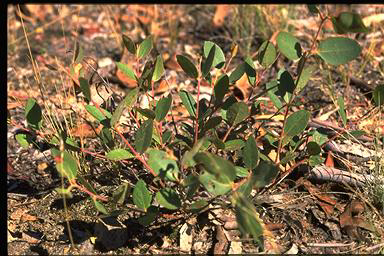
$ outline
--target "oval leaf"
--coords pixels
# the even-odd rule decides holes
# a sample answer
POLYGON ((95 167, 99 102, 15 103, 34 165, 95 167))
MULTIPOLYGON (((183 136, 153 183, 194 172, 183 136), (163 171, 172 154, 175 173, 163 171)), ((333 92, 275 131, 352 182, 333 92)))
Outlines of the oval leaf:
POLYGON ((233 104, 232 104, 227 112, 226 116, 229 123, 233 126, 234 126, 243 121, 249 116, 249 112, 247 104, 243 102, 237 102, 233 104))
POLYGON ((172 102, 172 95, 170 94, 166 97, 161 98, 161 99, 157 102, 155 112, 156 120, 159 122, 163 120, 167 114, 171 106, 172 102))
POLYGON ((147 211, 148 207, 149 207, 152 200, 152 196, 150 192, 148 190, 145 182, 143 181, 145 180, 140 179, 136 184, 133 190, 133 194, 132 195, 134 204, 139 208, 145 210, 143 211, 147 211))
POLYGON ((164 66, 162 58, 159 54, 156 59, 155 67, 152 79, 155 82, 159 80, 162 76, 164 73, 164 66))
POLYGON ((143 58, 149 54, 152 49, 153 45, 152 38, 152 36, 150 36, 148 37, 140 43, 139 48, 138 46, 137 56, 139 59, 143 58))
POLYGON ((212 66, 213 66, 219 69, 223 67, 225 63, 225 56, 222 50, 218 45, 213 42, 209 41, 205 41, 203 47, 204 57, 207 58, 210 52, 212 47, 215 47, 214 58, 212 66))
POLYGON ((61 158, 61 154, 59 150, 57 154, 52 154, 55 156, 56 162, 56 167, 60 174, 69 179, 70 180, 76 178, 78 168, 76 159, 68 152, 66 151, 63 152, 63 158, 61 158))
POLYGON ((138 130, 135 135, 135 148, 138 152, 139 153, 144 153, 146 149, 150 146, 152 138, 153 128, 153 119, 148 119, 142 124, 138 130))
POLYGON ((196 102, 193 97, 190 93, 184 90, 183 90, 181 91, 180 91, 179 95, 181 99, 183 104, 186 108, 191 117, 195 117, 196 115, 196 102))
POLYGON ((79 81, 81 90, 83 93, 88 103, 89 102, 91 101, 91 96, 90 87, 87 79, 82 78, 84 77, 79 77, 79 81))
POLYGON ((134 80, 138 81, 138 80, 133 70, 126 64, 124 64, 120 62, 116 62, 117 67, 126 75, 130 78, 134 80))
POLYGON ((235 167, 231 162, 213 154, 204 152, 199 152, 194 156, 194 160, 198 163, 203 165, 206 170, 217 177, 217 180, 224 181, 224 180, 233 181, 236 177, 236 171, 235 167), (222 177, 223 175, 227 177, 222 177))
POLYGON ((125 47, 126 47, 129 52, 135 55, 136 53, 136 46, 134 42, 129 37, 125 35, 122 35, 123 42, 125 47))
POLYGON ((302 55, 302 51, 301 46, 298 40, 288 32, 280 32, 277 37, 277 44, 279 49, 281 53, 289 59, 294 60, 295 60, 299 59, 302 55))
POLYGON ((182 55, 177 55, 176 58, 178 63, 185 73, 190 77, 196 79, 198 76, 198 72, 195 66, 191 60, 190 60, 186 57, 182 55))
POLYGON ((318 51, 318 55, 326 62, 332 65, 339 65, 344 64, 358 57, 361 52, 361 47, 356 41, 349 38, 339 37, 332 37, 324 40, 319 43, 318 51))
POLYGON ((167 157, 167 155, 165 151, 163 151, 155 149, 149 149, 148 152, 149 156, 148 157, 148 163, 149 165, 159 177, 163 178, 167 178, 168 180, 175 181, 179 180, 179 169, 176 161, 167 157))
POLYGON ((265 41, 260 47, 258 51, 259 51, 258 56, 258 60, 261 65, 265 68, 266 68, 272 64, 273 64, 276 58, 276 50, 273 44, 269 41, 265 41))
POLYGON ((107 153, 106 157, 110 160, 117 161, 134 158, 134 155, 130 152, 124 149, 119 148, 121 149, 117 149, 111 150, 111 151, 107 153))
POLYGON ((309 141, 311 142, 308 142, 307 146, 307 150, 309 155, 317 155, 321 153, 321 149, 319 145, 315 142, 313 141, 309 141))
POLYGON ((384 105, 384 85, 377 85, 373 93, 373 99, 377 107, 378 106, 384 105))
POLYGON ((241 139, 232 139, 234 140, 229 140, 225 142, 225 150, 227 151, 234 150, 238 150, 242 148, 245 144, 243 140, 241 139))
POLYGON ((344 34, 349 32, 356 33, 365 33, 369 32, 369 31, 362 21, 361 17, 358 13, 348 12, 343 12, 338 15, 338 17, 332 17, 332 21, 335 32, 339 34, 344 34))
POLYGON ((156 199, 159 204, 164 207, 171 210, 175 210, 181 207, 181 202, 179 197, 175 190, 174 190, 170 188, 164 188, 162 189, 156 193, 156 199))
POLYGON ((130 91, 129 91, 125 98, 123 100, 118 106, 114 112, 111 118, 111 126, 114 127, 114 126, 119 120, 122 114, 123 110, 127 108, 128 112, 132 106, 136 101, 138 95, 139 89, 138 87, 134 89, 130 91))
POLYGON ((253 136, 250 136, 245 143, 245 146, 244 146, 242 151, 243 155, 243 160, 246 167, 251 170, 255 168, 257 166, 259 159, 259 155, 258 148, 256 144, 256 142, 253 136))
POLYGON ((297 92, 299 92, 305 87, 309 80, 312 73, 315 69, 315 67, 313 66, 309 66, 304 68, 301 74, 298 82, 297 83, 297 87, 296 87, 297 92))
POLYGON ((87 111, 89 113, 97 120, 102 123, 106 121, 105 120, 110 118, 112 117, 111 113, 104 109, 100 107, 98 109, 96 106, 90 105, 86 105, 85 108, 87 111))
POLYGON ((300 110, 296 112, 295 112, 288 117, 284 129, 284 133, 289 136, 292 137, 297 135, 304 131, 308 123, 310 116, 310 112, 306 110, 300 110))
POLYGON ((211 47, 211 48, 208 55, 203 63, 201 68, 202 70, 202 76, 205 77, 209 74, 211 68, 214 60, 215 55, 215 51, 216 47, 211 47))
POLYGON ((226 74, 222 74, 217 80, 214 88, 215 104, 216 105, 220 104, 223 101, 224 97, 229 90, 229 78, 226 74))
POLYGON ((253 170, 252 175, 255 181, 254 187, 259 188, 260 188, 264 187, 272 182, 276 177, 278 173, 278 170, 274 164, 268 162, 262 161, 261 161, 257 167, 253 170))
POLYGON ((25 116, 29 126, 34 129, 38 130, 40 128, 42 120, 42 112, 41 108, 35 99, 31 98, 28 98, 25 109, 25 116))

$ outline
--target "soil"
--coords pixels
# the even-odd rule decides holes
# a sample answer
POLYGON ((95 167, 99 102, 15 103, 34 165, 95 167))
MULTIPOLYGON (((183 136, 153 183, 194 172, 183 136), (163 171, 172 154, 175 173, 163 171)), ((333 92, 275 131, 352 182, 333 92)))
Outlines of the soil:
MULTIPOLYGON (((34 97, 42 104, 44 99, 50 107, 69 89, 62 89, 63 73, 49 69, 45 64, 54 65, 58 63, 67 68, 72 62, 74 45, 76 41, 83 47, 85 54, 97 60, 100 67, 101 59, 111 60, 111 64, 97 69, 102 76, 112 81, 110 89, 119 100, 131 85, 119 79, 113 61, 129 61, 114 34, 123 31, 137 41, 145 38, 145 30, 152 30, 156 36, 156 50, 169 56, 186 52, 195 60, 204 40, 213 40, 220 45, 225 53, 230 51, 231 40, 227 39, 234 36, 229 24, 230 16, 225 17, 224 25, 215 27, 211 24, 216 6, 161 6, 147 10, 145 5, 98 5, 68 6, 48 5, 44 8, 35 7, 29 10, 35 14, 25 20, 32 54, 38 63, 44 91, 42 97, 35 79, 21 23, 15 14, 16 6, 9 5, 8 10, 9 29, 8 34, 8 65, 7 69, 8 109, 11 120, 8 124, 7 165, 7 187, 8 255, 111 254, 228 253, 291 253, 296 254, 371 253, 384 252, 384 206, 372 199, 368 189, 347 186, 334 182, 309 181, 303 178, 306 171, 297 169, 269 190, 253 191, 253 201, 269 235, 264 238, 264 250, 247 236, 242 236, 237 228, 229 228, 234 222, 235 216, 228 200, 224 199, 211 205, 213 209, 190 215, 161 210, 161 217, 145 228, 138 222, 143 213, 130 209, 135 207, 131 199, 120 205, 113 231, 106 231, 100 228, 100 220, 107 221, 107 217, 98 212, 88 194, 73 189, 73 197, 65 200, 54 189, 69 185, 57 172, 54 159, 41 140, 40 149, 34 145, 23 149, 14 136, 25 127, 24 107, 27 97, 34 97), (191 236, 192 250, 185 251, 181 242, 180 230, 186 222, 190 228, 186 236, 191 236), (350 218, 359 221, 359 225, 352 224, 344 225, 344 216, 351 212, 350 218), (355 204, 364 208, 355 219, 353 200, 360 200, 355 204), (167 20, 171 12, 176 18, 174 22, 167 20), (149 22, 157 17, 157 29, 149 22)), ((344 95, 346 110, 349 117, 348 130, 363 129, 370 135, 375 135, 374 129, 381 125, 375 122, 362 126, 362 118, 370 110, 375 111, 371 99, 372 88, 379 84, 384 84, 381 56, 373 51, 372 60, 366 62, 363 55, 346 66, 333 69, 330 73, 318 62, 309 63, 321 67, 314 71, 311 79, 296 101, 299 110, 301 102, 315 119, 329 113, 327 121, 342 128, 342 123, 331 96, 344 95), (347 83, 344 75, 354 78, 347 83)), ((82 177, 88 181, 100 195, 111 197, 123 182, 134 185, 138 177, 151 183, 154 179, 145 172, 139 161, 117 164, 100 160, 88 155, 87 162, 81 172, 82 177)), ((272 68, 262 77, 261 86, 253 91, 254 96, 264 89, 265 83, 275 78, 278 70, 285 67, 291 74, 295 74, 296 64, 280 58, 272 68)), ((166 69, 166 77, 174 82, 170 87, 171 92, 177 94, 180 89, 187 89, 194 94, 198 92, 190 81, 180 73, 166 69)), ((379 38, 358 34, 356 39, 365 47, 372 46, 372 41, 383 50, 383 37, 379 38)), ((375 10, 363 5, 350 6, 365 17, 377 13, 384 13, 384 7, 379 5, 375 10)), ((86 141, 86 147, 99 152, 104 149, 91 138, 86 141)), ((264 39, 258 34, 250 47, 254 53, 264 39)), ((346 165, 341 155, 334 155, 335 166, 343 169, 346 165)), ((298 37, 308 41, 307 34, 314 35, 313 28, 307 28, 298 37)), ((306 6, 297 6, 296 11, 302 19, 306 18, 306 6)), ((366 163, 358 166, 360 174, 372 172, 366 163)), ((376 150, 373 142, 360 142, 365 149, 376 150)), ((234 90, 240 100, 246 98, 240 86, 234 90)), ((281 120, 270 124, 270 129, 282 129, 281 120)), ((236 56, 228 70, 235 68, 242 58, 236 56)), ((134 123, 123 132, 133 135, 134 123)), ((158 98, 163 94, 158 82, 156 87, 158 98)), ((75 101, 64 106, 76 108, 75 101)), ((271 110, 261 114, 275 113, 272 105, 271 110)), ((378 135, 383 136, 383 123, 378 135)), ((226 157, 233 158, 237 157, 228 153, 226 157)), ((113 203, 107 203, 106 207, 113 207, 113 203)), ((174 117, 183 122, 183 117, 174 117)), ((175 103, 182 105, 178 98, 175 103)), ((381 21, 381 34, 384 25, 381 21)))

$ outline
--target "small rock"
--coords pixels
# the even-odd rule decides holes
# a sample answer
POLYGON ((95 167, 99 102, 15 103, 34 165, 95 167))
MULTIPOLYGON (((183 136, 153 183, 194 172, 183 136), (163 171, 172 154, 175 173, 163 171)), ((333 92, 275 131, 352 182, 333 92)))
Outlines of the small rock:
POLYGON ((184 251, 190 252, 192 247, 192 238, 193 240, 192 233, 192 228, 188 223, 184 223, 179 232, 180 232, 180 241, 179 239, 180 244, 180 248, 183 252, 184 251))

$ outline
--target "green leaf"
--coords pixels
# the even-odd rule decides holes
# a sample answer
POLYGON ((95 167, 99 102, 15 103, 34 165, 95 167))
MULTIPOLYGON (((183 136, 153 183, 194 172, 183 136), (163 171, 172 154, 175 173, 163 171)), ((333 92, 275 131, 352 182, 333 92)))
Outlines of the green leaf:
POLYGON ((75 55, 74 53, 75 58, 74 63, 79 63, 83 60, 84 56, 84 51, 82 45, 81 47, 77 41, 74 43, 76 44, 75 47, 75 55))
POLYGON ((158 122, 162 121, 166 116, 171 106, 172 102, 172 95, 170 94, 166 97, 164 97, 159 100, 156 105, 155 113, 156 119, 158 122))
POLYGON ((294 160, 298 155, 298 153, 297 152, 289 151, 288 151, 281 160, 280 163, 282 165, 284 165, 294 160))
POLYGON ((191 167, 195 166, 196 163, 195 162, 193 159, 196 153, 203 149, 203 146, 207 139, 205 138, 201 138, 203 139, 198 140, 198 142, 193 146, 191 150, 185 152, 181 160, 181 166, 191 167))
POLYGON ((233 126, 234 126, 243 121, 249 116, 249 113, 247 104, 243 102, 237 102, 230 106, 230 107, 226 115, 227 115, 228 122, 233 126))
POLYGON ((206 60, 203 62, 201 67, 202 71, 202 76, 205 77, 209 74, 211 68, 214 60, 215 55, 215 51, 216 47, 211 47, 211 48, 207 57, 206 56, 206 60))
POLYGON ((35 99, 31 98, 28 98, 25 109, 25 115, 28 125, 29 126, 33 129, 37 130, 40 129, 42 120, 42 112, 41 108, 35 99))
POLYGON ((83 93, 88 103, 89 102, 91 101, 91 96, 90 87, 87 79, 82 78, 84 77, 79 77, 80 86, 81 90, 83 93))
POLYGON ((253 136, 249 136, 249 137, 245 143, 245 145, 242 151, 243 155, 243 160, 246 167, 251 170, 255 168, 257 165, 259 161, 259 155, 258 148, 256 144, 256 142, 253 136))
POLYGON ((343 12, 338 15, 338 17, 333 17, 331 18, 335 32, 339 34, 345 34, 349 32, 356 33, 368 33, 369 31, 362 21, 361 17, 358 13, 350 12, 343 12))
POLYGON ((317 143, 317 144, 321 146, 322 145, 328 140, 328 136, 325 134, 320 133, 319 130, 320 129, 317 129, 312 136, 313 141, 317 143))
POLYGON ((199 176, 199 180, 200 182, 205 188, 208 192, 216 196, 221 195, 223 195, 231 191, 232 187, 232 183, 230 179, 227 176, 223 175, 219 178, 216 178, 216 176, 206 171, 202 171, 204 172, 199 176))
POLYGON ((61 154, 59 150, 51 150, 52 154, 55 158, 56 162, 56 167, 60 174, 70 180, 76 178, 77 174, 77 170, 78 168, 76 159, 68 152, 66 151, 63 152, 63 158, 61 158, 61 154))
POLYGON ((277 44, 279 49, 281 53, 289 59, 291 60, 295 60, 299 59, 302 55, 302 49, 300 44, 298 40, 288 32, 280 32, 277 37, 277 44))
POLYGON ((114 161, 118 161, 128 159, 134 158, 135 156, 130 152, 124 149, 120 148, 118 149, 114 149, 107 153, 106 157, 110 160, 114 161))
POLYGON ((326 158, 321 157, 321 155, 313 155, 309 157, 309 165, 313 167, 314 166, 316 166, 324 163, 325 159, 326 158))
POLYGON ((167 130, 163 132, 162 137, 162 141, 164 144, 168 142, 170 139, 172 135, 172 134, 171 130, 167 130))
POLYGON ((373 95, 373 99, 377 107, 378 106, 384 105, 384 85, 377 85, 375 89, 374 90, 373 95))
POLYGON ((150 109, 145 109, 138 107, 135 108, 137 112, 138 112, 143 116, 149 119, 155 119, 155 115, 156 116, 154 111, 150 109))
POLYGON ((177 55, 176 58, 178 63, 185 73, 190 77, 196 79, 198 76, 198 72, 195 66, 191 60, 190 60, 186 57, 182 55, 177 55))
POLYGON ((235 210, 236 218, 238 225, 239 230, 244 234, 250 234, 263 250, 263 244, 262 240, 263 232, 262 220, 260 219, 255 207, 249 200, 241 194, 237 193, 234 197, 235 210))
POLYGON ((222 50, 218 45, 213 42, 209 41, 205 41, 203 47, 204 57, 207 58, 210 52, 212 47, 215 46, 214 57, 213 64, 211 65, 219 69, 223 67, 225 63, 225 58, 224 54, 222 50))
POLYGON ((176 161, 167 157, 167 153, 164 151, 159 150, 155 149, 149 149, 147 153, 149 154, 148 159, 148 163, 149 165, 159 177, 164 178, 166 178, 171 181, 178 181, 179 179, 179 169, 176 161))
POLYGON ((347 119, 345 110, 344 99, 342 96, 339 96, 337 101, 339 108, 339 110, 338 111, 342 119, 344 127, 346 126, 347 119))
POLYGON ((321 149, 319 145, 315 142, 314 141, 310 141, 309 143, 308 141, 307 147, 307 151, 309 155, 317 155, 321 153, 321 149))
POLYGON ((209 204, 208 203, 206 200, 200 199, 196 201, 190 205, 187 209, 187 211, 194 213, 197 213, 209 204))
POLYGON ((103 127, 100 132, 99 135, 100 136, 103 143, 105 145, 109 148, 113 148, 115 144, 114 142, 114 138, 113 137, 110 129, 106 127, 103 127))
POLYGON ((108 212, 103 203, 100 202, 96 200, 92 200, 95 207, 99 212, 103 214, 108 215, 108 212))
POLYGON ((269 162, 261 161, 257 167, 253 170, 252 174, 255 178, 256 183, 255 181, 254 187, 259 188, 260 188, 264 187, 272 182, 276 177, 278 173, 278 170, 275 165, 269 162))
POLYGON ((354 40, 349 38, 339 37, 330 37, 320 42, 318 48, 318 55, 326 62, 332 65, 339 65, 344 64, 358 57, 362 50, 359 44, 354 40))
POLYGON ((17 141, 20 145, 22 148, 27 149, 29 148, 29 145, 33 142, 31 134, 27 133, 18 133, 20 134, 16 134, 15 137, 17 141))
POLYGON ((247 76, 249 84, 253 86, 255 85, 256 81, 256 68, 253 61, 251 57, 247 56, 244 61, 245 61, 244 64, 245 72, 247 76))
POLYGON ((219 125, 220 125, 221 121, 222 123, 222 118, 219 116, 215 116, 211 118, 204 124, 204 131, 207 131, 214 128, 219 125))
POLYGON ((174 190, 170 188, 164 188, 162 189, 156 193, 156 199, 159 204, 164 207, 171 210, 175 210, 181 207, 181 202, 179 197, 175 190, 174 190))
POLYGON ((122 37, 124 45, 130 53, 136 55, 136 45, 132 40, 132 39, 125 35, 122 35, 122 37))
POLYGON ((278 86, 279 84, 277 80, 273 80, 267 83, 266 84, 267 93, 270 99, 273 103, 274 105, 277 109, 281 109, 283 105, 280 100, 278 96, 277 97, 278 91, 278 86))
POLYGON ((181 90, 179 93, 179 95, 181 99, 183 104, 186 108, 191 117, 196 117, 196 102, 193 97, 190 93, 184 90, 181 90))
POLYGON ((138 83, 140 88, 144 88, 145 90, 149 90, 147 89, 150 88, 154 71, 154 66, 152 62, 152 60, 149 60, 145 63, 143 71, 139 79, 138 78, 138 83))
POLYGON ((152 138, 153 128, 153 119, 148 119, 143 123, 137 131, 135 135, 135 149, 136 149, 138 153, 144 153, 146 149, 150 146, 152 138))
POLYGON ((121 116, 124 109, 127 108, 128 112, 132 106, 136 101, 138 94, 139 90, 138 86, 137 88, 130 90, 126 96, 123 100, 118 106, 114 112, 111 118, 111 126, 114 127, 115 125, 119 120, 121 116))
POLYGON ((306 110, 300 110, 296 112, 295 112, 288 117, 286 121, 286 124, 284 128, 284 133, 289 136, 292 137, 297 135, 304 131, 308 123, 310 116, 310 112, 306 110))
POLYGON ((55 191, 61 196, 69 199, 73 197, 73 195, 69 189, 68 188, 64 188, 58 187, 60 188, 55 188, 55 191))
POLYGON ((152 79, 153 79, 154 82, 158 81, 162 76, 164 73, 164 67, 162 58, 159 54, 156 59, 155 67, 152 79))
POLYGON ((231 151, 232 149, 232 151, 241 149, 245 144, 243 140, 241 139, 232 139, 234 140, 229 140, 224 143, 225 145, 225 150, 227 151, 231 151))
POLYGON ((229 77, 229 84, 233 84, 234 83, 242 77, 245 72, 245 69, 246 63, 242 63, 238 65, 234 71, 233 70, 229 77))
POLYGON ((231 162, 211 153, 203 152, 198 152, 194 157, 194 159, 197 163, 202 164, 205 169, 209 172, 217 177, 218 180, 223 181, 233 181, 236 177, 236 171, 234 166, 231 162), (223 178, 222 177, 222 176, 227 176, 223 178))
POLYGON ((159 212, 157 207, 151 206, 147 209, 147 210, 146 214, 138 219, 138 222, 143 226, 147 226, 151 224, 155 219, 159 212))
POLYGON ((235 166, 236 172, 236 176, 239 177, 247 177, 249 174, 249 170, 246 168, 239 166, 235 166))
POLYGON ((279 81, 278 88, 278 95, 280 95, 287 103, 290 101, 290 97, 291 98, 295 88, 295 84, 294 81, 289 72, 283 69, 278 72, 278 83, 279 81))
POLYGON ((261 65, 265 68, 266 68, 273 64, 276 58, 276 50, 274 46, 269 40, 263 42, 258 51, 258 60, 261 65))
POLYGON ((126 64, 120 62, 116 62, 116 64, 118 68, 119 69, 126 75, 130 78, 134 80, 138 81, 138 78, 136 76, 134 71, 126 64))
POLYGON ((129 192, 130 187, 128 183, 125 182, 119 186, 118 189, 113 192, 112 201, 116 204, 123 205, 127 196, 129 192))
POLYGON ((103 123, 104 124, 107 120, 108 119, 112 117, 111 113, 108 111, 100 107, 98 109, 96 106, 90 105, 86 105, 85 108, 87 111, 89 113, 97 120, 101 123, 103 123), (101 108, 101 112, 100 110, 101 108))
POLYGON ((315 69, 315 66, 309 66, 304 68, 301 74, 298 82, 297 83, 297 89, 296 87, 297 92, 299 92, 305 87, 309 80, 312 73, 315 69))
POLYGON ((199 187, 200 183, 199 182, 199 178, 192 174, 189 174, 183 181, 183 185, 184 187, 188 187, 188 189, 186 194, 186 198, 188 199, 192 198, 192 197, 195 193, 199 187))
POLYGON ((133 194, 132 195, 134 204, 139 208, 145 210, 143 211, 147 211, 148 206, 149 207, 152 200, 152 196, 150 192, 148 190, 146 184, 144 180, 140 179, 136 184, 133 190, 133 194))
POLYGON ((224 97, 229 90, 229 78, 225 73, 218 78, 214 87, 215 105, 217 105, 221 103, 223 101, 224 97))
POLYGON ((138 58, 141 59, 147 56, 150 52, 152 50, 153 44, 152 40, 152 36, 149 36, 141 42, 138 48, 137 55, 138 58))

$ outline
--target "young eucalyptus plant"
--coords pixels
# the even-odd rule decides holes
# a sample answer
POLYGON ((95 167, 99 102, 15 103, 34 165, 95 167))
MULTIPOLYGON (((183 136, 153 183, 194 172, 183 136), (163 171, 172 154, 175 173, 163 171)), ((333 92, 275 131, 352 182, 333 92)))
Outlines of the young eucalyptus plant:
MULTIPOLYGON (((235 212, 239 229, 245 234, 249 234, 262 246, 263 224, 250 197, 252 191, 270 187, 301 164, 317 165, 323 162, 322 148, 330 138, 319 130, 305 130, 312 114, 306 110, 291 111, 295 98, 307 83, 316 67, 307 64, 309 58, 319 58, 330 66, 342 65, 357 58, 361 52, 360 44, 347 36, 330 37, 320 41, 318 39, 325 21, 331 18, 336 34, 368 32, 357 13, 345 12, 335 17, 325 16, 315 5, 308 5, 309 11, 319 17, 319 28, 308 49, 303 48, 301 42, 290 33, 283 31, 278 34, 275 45, 269 41, 262 42, 255 60, 247 56, 231 73, 226 70, 238 50, 235 44, 228 60, 216 42, 204 41, 200 59, 193 60, 185 55, 176 55, 177 62, 196 88, 196 97, 186 90, 182 90, 176 95, 171 93, 156 100, 154 96, 154 84, 164 76, 164 67, 161 55, 150 59, 150 53, 153 47, 153 37, 148 37, 138 45, 125 35, 121 36, 128 52, 135 56, 138 65, 133 68, 124 63, 117 62, 117 67, 126 75, 137 82, 137 87, 129 91, 116 109, 111 112, 92 102, 88 79, 80 76, 77 82, 86 98, 85 108, 103 127, 99 133, 100 144, 106 149, 104 154, 98 155, 106 160, 130 162, 135 159, 141 161, 143 170, 155 178, 149 183, 139 178, 130 195, 127 184, 123 184, 112 198, 101 196, 78 172, 79 162, 74 153, 86 152, 73 138, 69 138, 63 130, 49 141, 57 169, 61 175, 69 181, 69 187, 56 189, 60 193, 69 197, 74 187, 89 194, 96 208, 103 214, 111 214, 103 202, 111 201, 122 207, 127 196, 143 214, 138 221, 145 226, 150 224, 157 218, 163 208, 189 216, 205 210, 217 200, 225 200, 235 212), (230 89, 245 74, 250 85, 254 87, 260 86, 262 76, 279 58, 287 58, 297 64, 297 75, 281 68, 275 79, 267 82, 264 91, 277 109, 275 115, 283 114, 283 127, 280 134, 267 133, 264 137, 268 145, 277 152, 272 160, 257 143, 258 130, 248 128, 253 117, 258 114, 263 106, 257 96, 238 101, 230 89), (170 110, 176 97, 180 98, 189 115, 189 120, 180 124, 179 129, 172 121, 170 110), (121 117, 124 112, 131 113, 132 123, 137 125, 134 138, 127 138, 120 131, 121 117), (203 81, 212 86, 211 100, 200 99, 200 88, 203 81), (149 108, 140 108, 139 101, 147 96, 149 108), (209 197, 202 195, 203 189, 208 193, 209 197), (212 69, 217 69, 214 76, 212 69)), ((29 99, 24 110, 30 131, 38 132, 42 125, 42 111, 35 99, 29 99)), ((17 136, 18 141, 24 145, 33 142, 30 135, 25 133, 17 136)), ((343 97, 338 100, 340 114, 345 125, 347 119, 344 108, 343 97)), ((382 105, 383 93, 382 89, 374 93, 375 101, 382 105)), ((82 61, 80 55, 75 62, 82 61)))

